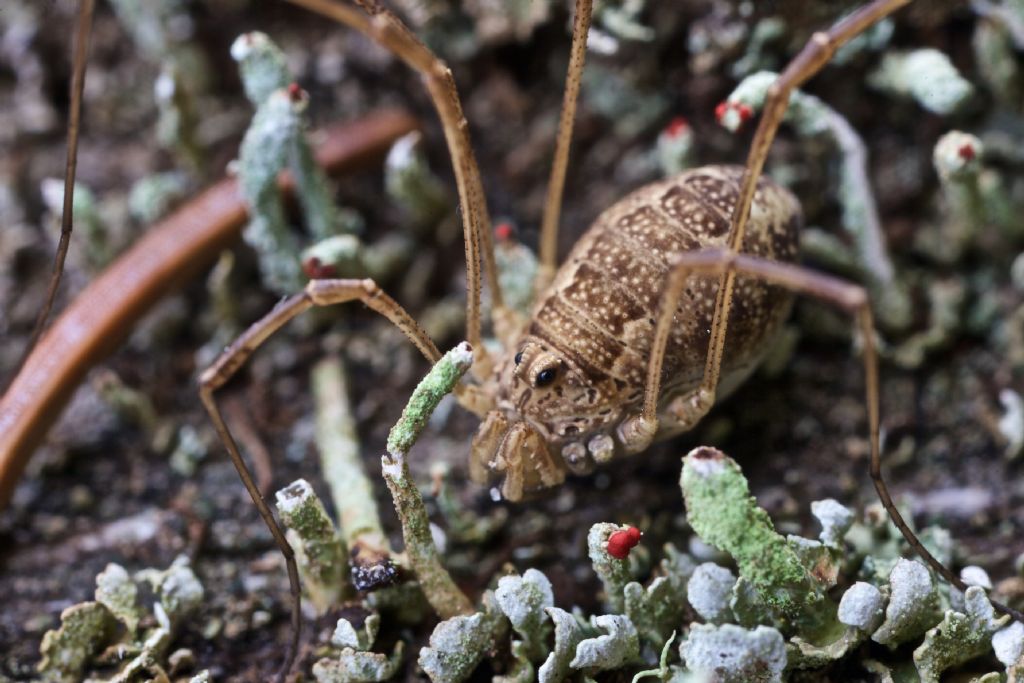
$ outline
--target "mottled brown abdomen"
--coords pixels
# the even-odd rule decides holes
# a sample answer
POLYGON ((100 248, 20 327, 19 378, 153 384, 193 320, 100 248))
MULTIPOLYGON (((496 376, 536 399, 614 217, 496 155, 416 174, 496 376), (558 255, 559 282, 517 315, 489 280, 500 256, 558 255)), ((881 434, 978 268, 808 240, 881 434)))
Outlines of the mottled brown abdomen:
MULTIPOLYGON (((536 306, 528 334, 562 353, 598 385, 613 385, 622 391, 616 399, 626 411, 640 403, 659 301, 674 253, 724 245, 743 170, 740 166, 708 166, 688 171, 671 179, 643 187, 604 211, 574 247, 549 289, 536 306)), ((726 393, 750 373, 790 309, 792 297, 783 290, 740 276, 737 281, 723 366, 721 393, 726 393)), ((690 281, 679 306, 664 365, 662 401, 698 385, 703 372, 718 278, 695 276, 690 281)), ((762 177, 759 181, 742 251, 765 258, 789 262, 796 260, 802 217, 799 204, 787 190, 762 177)))

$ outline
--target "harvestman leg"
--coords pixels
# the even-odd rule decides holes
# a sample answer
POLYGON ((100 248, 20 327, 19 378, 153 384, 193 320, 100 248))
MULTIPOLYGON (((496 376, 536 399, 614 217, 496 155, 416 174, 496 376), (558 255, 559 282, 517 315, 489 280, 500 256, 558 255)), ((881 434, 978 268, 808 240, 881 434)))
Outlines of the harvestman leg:
POLYGON ((200 397, 245 486, 286 561, 292 600, 292 639, 286 659, 277 676, 282 682, 295 660, 301 629, 301 593, 297 568, 293 551, 253 478, 221 413, 213 393, 226 383, 264 341, 297 315, 315 306, 326 306, 358 300, 396 325, 432 364, 442 356, 428 335, 403 308, 380 289, 373 280, 325 280, 312 280, 303 292, 287 298, 235 340, 200 377, 200 397))
MULTIPOLYGON (((881 474, 879 436, 879 410, 877 360, 874 345, 874 327, 866 294, 862 288, 800 268, 740 254, 753 196, 771 144, 786 110, 791 93, 814 75, 828 62, 839 47, 883 18, 907 4, 911 0, 875 0, 851 14, 827 32, 815 33, 809 43, 787 67, 768 91, 761 120, 750 149, 737 204, 732 216, 727 249, 696 252, 679 256, 664 293, 648 369, 642 415, 625 422, 620 432, 630 451, 650 442, 658 428, 657 406, 665 349, 683 284, 690 273, 701 270, 721 273, 703 381, 679 416, 683 424, 694 425, 713 405, 721 367, 736 276, 740 271, 829 301, 856 316, 864 338, 864 357, 871 446, 871 476, 882 503, 906 540, 931 567, 958 589, 966 591, 966 585, 927 551, 908 526, 893 503, 881 474)), ((1024 614, 994 601, 992 606, 1024 623, 1024 614)))
MULTIPOLYGON (((881 472, 879 428, 879 387, 875 330, 868 297, 863 287, 802 267, 769 260, 724 249, 709 249, 677 255, 659 314, 659 329, 668 328, 675 312, 687 278, 696 274, 742 274, 784 287, 796 293, 808 295, 824 300, 854 317, 863 343, 862 353, 865 379, 865 398, 868 409, 869 436, 871 460, 870 473, 876 490, 891 519, 914 550, 939 574, 961 591, 966 591, 967 585, 928 551, 912 531, 893 502, 881 472)), ((652 345, 652 355, 660 357, 664 354, 668 338, 668 334, 656 336, 652 345)), ((994 608, 1024 623, 1024 614, 998 602, 991 601, 994 608)), ((659 390, 660 373, 648 378, 649 385, 659 390)), ((648 405, 645 398, 644 411, 656 411, 657 390, 653 395, 654 405, 648 405)))
POLYGON ((0 388, 0 393, 4 393, 17 377, 45 330, 61 281, 73 227, 73 201, 77 163, 82 102, 90 39, 92 30, 95 0, 80 0, 77 19, 67 134, 67 144, 60 235, 49 282, 43 305, 38 314, 30 336, 9 378, 0 388))
MULTIPOLYGON (((751 146, 739 191, 739 197, 733 210, 727 243, 729 251, 737 253, 741 250, 756 188, 771 144, 793 92, 821 70, 841 46, 904 5, 909 4, 910 0, 874 0, 851 14, 826 32, 815 33, 807 44, 768 90, 760 123, 751 146)), ((736 279, 735 271, 726 269, 722 274, 717 296, 703 379, 685 407, 686 423, 694 425, 711 410, 717 390, 736 279)), ((641 420, 633 422, 633 430, 653 437, 657 424, 652 412, 645 412, 641 420)), ((651 357, 652 368, 648 368, 648 377, 661 374, 664 357, 657 355, 651 357)), ((645 404, 657 399, 657 393, 651 395, 651 386, 648 382, 645 404)), ((667 330, 656 334, 668 334, 667 330)))
POLYGON ((474 372, 479 378, 488 375, 491 361, 481 340, 480 296, 481 292, 480 264, 482 244, 485 275, 492 300, 492 319, 499 336, 506 336, 510 313, 504 307, 495 263, 493 237, 479 170, 469 138, 468 125, 464 115, 452 73, 446 64, 429 50, 405 25, 398 17, 372 0, 357 0, 361 10, 334 0, 287 0, 359 31, 394 54, 422 77, 441 122, 454 170, 462 214, 467 275, 467 340, 476 351, 478 362, 474 362, 474 372))
POLYGON ((540 266, 536 286, 537 293, 549 286, 557 267, 557 242, 560 214, 577 101, 585 62, 587 38, 591 21, 593 0, 576 0, 572 43, 554 156, 543 216, 540 240, 540 266))

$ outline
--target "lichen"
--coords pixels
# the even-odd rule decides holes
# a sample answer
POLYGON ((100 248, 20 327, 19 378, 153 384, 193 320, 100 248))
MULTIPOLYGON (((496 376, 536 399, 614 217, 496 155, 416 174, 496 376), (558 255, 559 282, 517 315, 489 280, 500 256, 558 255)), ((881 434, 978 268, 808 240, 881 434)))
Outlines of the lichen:
POLYGON ((61 625, 59 629, 49 631, 45 634, 40 647, 42 658, 38 668, 47 680, 72 683, 79 680, 89 661, 108 641, 116 626, 116 620, 107 608, 97 602, 86 602, 66 608, 61 614, 61 625))
POLYGON ((571 614, 557 607, 550 607, 545 610, 550 618, 554 625, 554 644, 552 650, 538 671, 538 683, 559 683, 567 678, 572 670, 571 663, 575 656, 577 646, 585 637, 585 632, 576 618, 571 614))
POLYGON ((451 392, 461 377, 469 368, 473 361, 472 349, 468 343, 463 342, 445 354, 417 386, 407 404, 400 419, 389 433, 387 449, 390 454, 407 453, 425 426, 429 417, 445 395, 451 392))
POLYGON ((844 592, 840 601, 838 611, 838 618, 840 622, 866 632, 873 632, 881 623, 884 617, 883 609, 886 603, 886 598, 878 588, 871 584, 864 582, 857 582, 844 592))
POLYGON ((947 115, 957 111, 972 95, 975 89, 958 72, 947 55, 935 49, 928 48, 902 52, 892 51, 885 55, 880 66, 869 78, 869 83, 874 87, 895 94, 912 97, 924 108, 936 114, 947 115))
POLYGON ((680 481, 688 513, 688 519, 694 530, 703 540, 729 553, 736 560, 740 575, 746 578, 770 607, 789 618, 798 620, 822 600, 792 547, 775 531, 770 519, 749 494, 747 483, 737 464, 718 450, 702 447, 692 451, 685 457, 680 481))
POLYGON ((431 532, 429 519, 422 497, 409 471, 406 455, 414 443, 441 399, 451 391, 473 362, 473 355, 468 343, 463 342, 443 356, 417 386, 388 438, 388 453, 382 457, 382 471, 400 519, 408 557, 427 599, 441 618, 470 614, 473 610, 469 599, 457 586, 443 565, 431 532))
POLYGON ((593 525, 588 533, 587 542, 588 554, 595 572, 604 586, 604 597, 606 608, 615 613, 620 613, 624 611, 624 595, 623 591, 632 578, 628 561, 612 557, 607 550, 608 539, 612 534, 626 529, 626 527, 608 523, 598 523, 593 525))
POLYGON ((452 199, 443 182, 431 171, 420 143, 422 135, 415 130, 398 139, 392 146, 385 163, 385 188, 389 196, 404 209, 416 227, 424 228, 435 223, 452 209, 452 199))
POLYGON ((1008 668, 1024 659, 1024 624, 1015 621, 1008 626, 1002 628, 992 635, 991 641, 993 650, 998 660, 1008 668))
POLYGON ((399 671, 404 653, 404 642, 399 640, 390 655, 359 650, 349 647, 343 648, 336 658, 322 658, 315 663, 312 669, 313 677, 320 683, 376 683, 390 679, 399 671))
POLYGON ((306 480, 299 479, 276 493, 276 504, 282 520, 288 531, 288 539, 294 550, 302 579, 302 584, 318 614, 323 614, 339 600, 345 581, 345 553, 337 531, 319 498, 306 480))
POLYGON ((913 658, 923 683, 938 683, 943 672, 950 668, 962 664, 991 650, 992 636, 1009 621, 1009 615, 996 619, 994 610, 982 587, 970 586, 965 593, 965 613, 947 610, 941 623, 926 633, 924 642, 914 651, 913 658))
POLYGON ((927 568, 918 561, 907 560, 900 558, 889 575, 890 597, 885 615, 885 620, 872 635, 872 640, 881 644, 893 647, 921 636, 941 619, 939 611, 939 597, 931 575, 927 568))
POLYGON ((167 570, 145 569, 130 577, 124 568, 111 563, 97 578, 96 601, 81 603, 68 608, 61 615, 61 628, 45 633, 40 647, 41 659, 39 670, 45 680, 63 683, 83 680, 83 674, 93 665, 117 665, 117 671, 108 681, 112 683, 125 683, 144 673, 158 680, 167 680, 164 663, 169 646, 176 632, 200 605, 203 598, 203 590, 186 557, 178 557, 167 570), (144 602, 153 612, 147 615, 140 602, 144 602))
POLYGON ((131 580, 126 570, 118 564, 110 563, 96 578, 96 587, 95 598, 97 602, 105 606, 115 618, 123 624, 130 634, 134 634, 142 617, 142 611, 137 601, 138 593, 138 588, 131 580))
POLYGON ((596 630, 606 632, 595 637, 582 639, 577 645, 575 656, 570 663, 571 668, 583 671, 590 675, 598 671, 614 670, 637 659, 639 655, 639 637, 636 629, 628 617, 621 615, 599 615, 591 618, 591 627, 596 630))
POLYGON ((811 502, 811 512, 818 520, 822 527, 819 538, 822 543, 830 548, 837 549, 841 547, 845 535, 852 525, 854 518, 854 513, 848 508, 842 505, 833 499, 826 499, 819 501, 811 502))
POLYGON ((687 599, 690 604, 705 621, 716 624, 722 623, 731 619, 732 615, 729 605, 736 579, 732 572, 725 568, 712 563, 704 563, 697 567, 688 583, 687 590, 687 599))
POLYGON ((776 629, 762 626, 749 630, 730 624, 720 626, 701 624, 694 624, 680 648, 680 654, 689 670, 711 676, 722 683, 781 683, 787 660, 783 637, 776 629))
POLYGON ((544 574, 534 569, 527 569, 522 576, 515 575, 500 577, 495 594, 495 598, 498 606, 511 623, 513 628, 521 638, 523 655, 532 662, 538 663, 544 660, 547 653, 546 644, 550 631, 546 610, 554 605, 551 585, 544 574))
POLYGON ((459 615, 443 621, 436 626, 429 639, 429 645, 421 649, 418 661, 419 665, 434 683, 457 683, 467 679, 493 645, 496 627, 500 615, 489 611, 484 611, 466 615, 459 615))

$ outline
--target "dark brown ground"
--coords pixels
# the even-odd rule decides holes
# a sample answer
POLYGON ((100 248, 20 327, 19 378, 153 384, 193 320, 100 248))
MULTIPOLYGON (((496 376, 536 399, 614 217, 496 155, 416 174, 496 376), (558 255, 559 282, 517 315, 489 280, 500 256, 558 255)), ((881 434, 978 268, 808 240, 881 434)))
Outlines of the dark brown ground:
MULTIPOLYGON (((211 668, 217 680, 263 680, 277 667, 287 641, 287 584, 280 558, 210 427, 195 392, 195 350, 212 337, 209 295, 199 280, 157 311, 104 366, 147 395, 170 425, 194 425, 211 450, 191 478, 175 473, 139 429, 120 423, 90 389, 84 389, 33 463, 10 508, 0 514, 0 673, 18 679, 32 676, 40 639, 66 606, 92 597, 95 576, 110 561, 133 569, 166 566, 178 553, 190 553, 208 596, 202 613, 177 644, 194 649, 198 666, 211 668)), ((547 500, 511 507, 512 521, 484 547, 457 548, 456 576, 475 596, 505 561, 548 573, 559 605, 596 608, 596 581, 585 558, 585 532, 596 521, 630 522, 644 528, 652 554, 668 539, 686 545, 680 527, 679 457, 697 444, 713 443, 740 461, 759 500, 783 528, 817 534, 808 514, 810 501, 832 496, 849 505, 871 503, 860 367, 816 305, 800 305, 793 322, 804 331, 794 356, 776 376, 756 376, 694 433, 583 480, 572 481, 547 500)), ((1022 388, 1022 367, 1013 368, 985 330, 962 333, 915 372, 883 366, 883 423, 892 444, 913 440, 912 456, 889 467, 894 490, 908 502, 919 524, 942 523, 956 538, 960 563, 982 563, 996 580, 1012 575, 1014 558, 1024 552, 1024 483, 992 426, 1000 388, 1022 388)), ((667 105, 637 132, 624 132, 584 98, 576 133, 564 217, 563 249, 615 198, 655 176, 641 161, 670 117, 685 115, 698 132, 700 161, 742 161, 750 131, 735 138, 714 124, 713 109, 735 83, 723 64, 698 77, 689 76, 685 40, 690 23, 707 14, 705 2, 653 3, 647 22, 659 29, 655 46, 627 46, 617 56, 587 58, 667 105)), ((282 4, 244 10, 194 8, 200 45, 215 67, 208 111, 218 113, 206 176, 214 178, 236 151, 248 111, 226 50, 236 34, 263 29, 298 59, 299 81, 311 92, 315 123, 354 116, 385 104, 408 106, 425 120, 427 149, 443 178, 451 176, 438 126, 417 79, 366 41, 282 4), (344 81, 326 84, 316 77, 316 55, 344 57, 344 81)), ((536 237, 568 46, 562 9, 526 42, 500 41, 465 60, 450 57, 472 127, 493 217, 511 217, 529 245, 536 237)), ((932 144, 948 128, 978 129, 988 117, 991 101, 983 91, 969 114, 947 121, 869 89, 862 81, 878 57, 866 56, 819 79, 808 88, 846 115, 868 142, 888 236, 900 271, 918 270, 924 279, 992 276, 997 324, 1022 303, 1008 282, 1008 262, 1022 247, 989 237, 961 263, 939 269, 909 254, 912 235, 933 227, 936 180, 929 164, 932 144)), ((100 5, 90 66, 79 179, 102 198, 126 193, 133 180, 175 162, 153 142, 150 84, 156 68, 135 51, 106 6, 100 5)), ((19 130, 15 112, 14 68, 0 62, 0 90, 3 94, 3 180, 19 196, 34 243, 2 258, 15 286, 4 289, 2 367, 6 375, 20 351, 41 296, 53 249, 37 190, 40 178, 59 175, 63 161, 62 117, 40 133, 19 130)), ((304 476, 326 497, 310 435, 308 368, 321 355, 319 338, 300 326, 258 356, 254 370, 223 392, 269 448, 275 488, 304 476)), ((373 473, 385 439, 424 365, 393 332, 362 311, 348 311, 335 327, 344 333, 364 454, 373 473)), ((429 463, 443 459, 454 463, 453 485, 466 505, 484 515, 495 507, 485 492, 465 481, 463 464, 476 420, 456 408, 442 430, 428 433, 413 452, 423 483, 429 463)), ((803 171, 795 190, 805 201, 809 223, 839 232, 829 156, 784 130, 776 151, 803 171)), ((926 21, 900 21, 895 44, 942 48, 976 82, 969 44, 972 16, 937 12, 926 21)), ((57 112, 65 112, 71 11, 66 3, 52 3, 33 45, 46 64, 45 96, 57 112)), ((366 213, 371 241, 403 220, 382 198, 380 172, 372 169, 341 184, 341 199, 366 213)), ((244 249, 237 288, 245 324, 269 308, 275 297, 260 293, 244 249)), ((462 267, 434 274, 427 300, 409 304, 415 311, 445 295, 459 296, 462 267)), ((64 292, 75 292, 91 275, 73 255, 64 292)), ((324 642, 334 619, 307 620, 306 642, 324 642)), ((390 532, 397 524, 382 485, 379 500, 390 532)), ((918 330, 927 324, 925 289, 919 289, 918 330)), ((442 263, 458 263, 461 246, 448 245, 442 263)), ((433 625, 424 623, 409 651, 415 652, 433 625)), ((458 341, 458 331, 438 343, 446 348, 458 341)), ((401 281, 388 285, 403 302, 401 281)), ((319 332, 338 316, 321 318, 319 332)))

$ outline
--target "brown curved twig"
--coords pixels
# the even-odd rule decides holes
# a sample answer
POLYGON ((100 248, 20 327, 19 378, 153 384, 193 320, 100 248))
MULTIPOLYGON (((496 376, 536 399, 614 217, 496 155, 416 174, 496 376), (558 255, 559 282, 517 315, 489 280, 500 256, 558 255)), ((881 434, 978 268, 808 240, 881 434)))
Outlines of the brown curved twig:
MULTIPOLYGON (((0 509, 6 505, 32 452, 57 417, 88 370, 120 344, 136 322, 162 296, 197 273, 215 259, 218 253, 237 239, 248 215, 234 179, 223 179, 153 227, 76 297, 34 348, 0 402, 0 509)), ((343 173, 382 157, 394 140, 417 127, 414 119, 404 111, 386 110, 327 129, 317 151, 318 161, 331 173, 343 173)), ((291 180, 283 174, 279 182, 284 191, 290 190, 291 180)))

